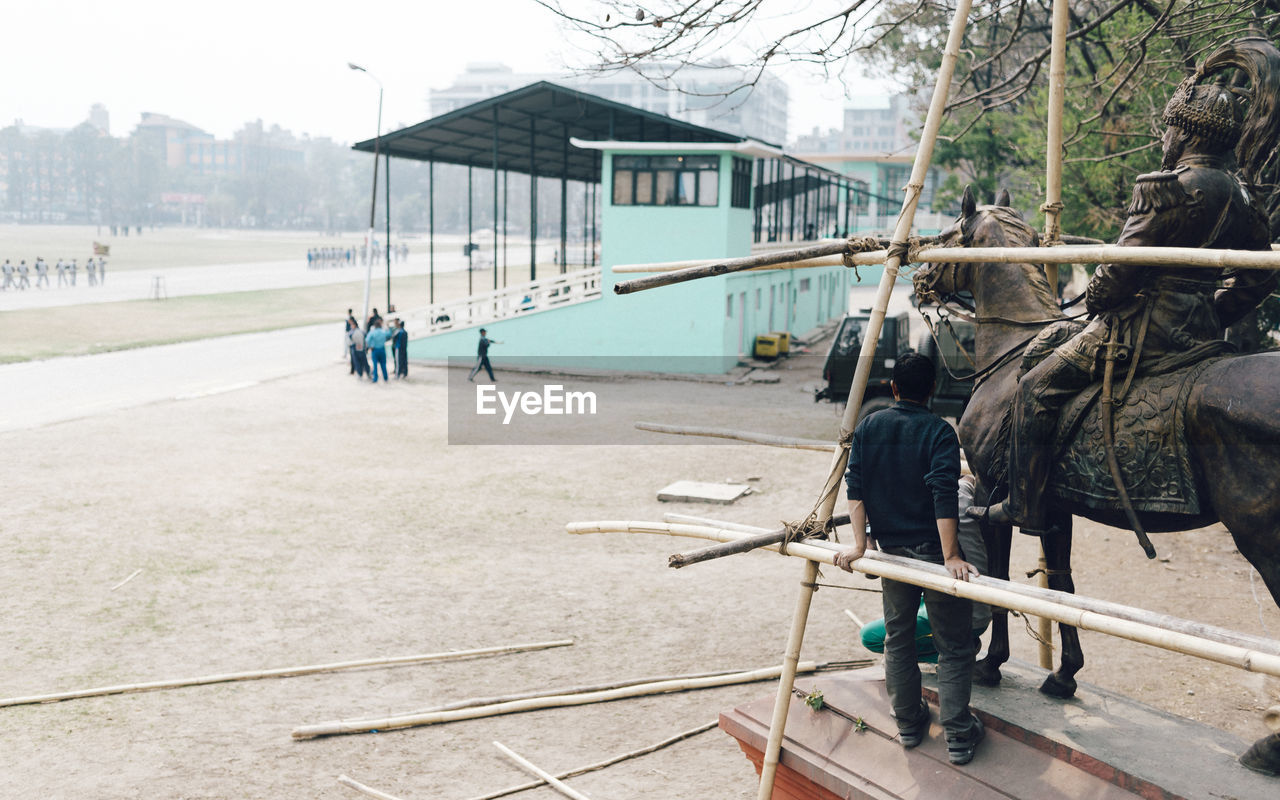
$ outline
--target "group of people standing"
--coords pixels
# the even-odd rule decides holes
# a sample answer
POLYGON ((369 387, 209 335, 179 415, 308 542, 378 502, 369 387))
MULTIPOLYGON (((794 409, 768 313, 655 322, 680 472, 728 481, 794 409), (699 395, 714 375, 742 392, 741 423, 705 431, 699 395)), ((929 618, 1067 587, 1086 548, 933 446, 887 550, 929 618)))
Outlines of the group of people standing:
MULTIPOLYGON (((7 258, 0 267, 0 290, 6 291, 12 289, 21 291, 29 288, 50 288, 49 265, 40 257, 36 257, 34 265, 29 266, 24 258, 16 266, 7 258), (33 272, 35 282, 33 287, 32 278, 33 272)), ((79 268, 75 259, 68 261, 59 258, 54 267, 58 285, 75 287, 79 268)), ((84 263, 89 286, 95 286, 105 282, 106 258, 90 258, 84 263)))
MULTIPOLYGON (((367 249, 361 246, 350 246, 346 247, 316 247, 308 249, 306 256, 308 269, 323 269, 353 266, 357 264, 366 265, 370 254, 367 249)), ((392 245, 390 253, 393 261, 406 261, 409 255, 409 245, 403 243, 392 245)), ((373 263, 378 263, 383 257, 382 247, 375 241, 372 251, 373 263)))
POLYGON ((350 360, 350 373, 362 379, 368 374, 372 383, 377 383, 379 368, 384 382, 388 380, 386 344, 391 343, 394 362, 394 374, 397 379, 406 378, 408 373, 407 354, 408 337, 402 320, 398 317, 392 320, 389 327, 384 327, 384 321, 375 307, 362 329, 350 308, 345 322, 346 338, 350 360))

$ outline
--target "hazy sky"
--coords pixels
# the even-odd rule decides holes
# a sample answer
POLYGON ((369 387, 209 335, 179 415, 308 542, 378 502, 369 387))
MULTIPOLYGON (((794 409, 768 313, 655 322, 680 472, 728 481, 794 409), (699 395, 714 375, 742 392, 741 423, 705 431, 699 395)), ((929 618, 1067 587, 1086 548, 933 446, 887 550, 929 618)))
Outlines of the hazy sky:
MULTIPOLYGON (((517 71, 557 71, 565 61, 583 58, 563 42, 554 16, 530 0, 307 0, 219 0, 191 3, 178 0, 49 0, 13 1, 0 14, 6 34, 0 57, 5 81, 0 94, 0 127, 18 119, 37 126, 69 127, 85 119, 91 104, 101 102, 108 108, 113 135, 128 134, 145 110, 177 117, 224 138, 248 120, 259 119, 294 131, 349 142, 372 137, 376 121, 377 87, 367 76, 347 69, 348 60, 368 67, 385 85, 383 123, 386 130, 426 119, 426 90, 447 87, 468 61, 503 61, 517 71)), ((844 88, 797 74, 785 75, 791 87, 791 132, 839 126, 844 88)))

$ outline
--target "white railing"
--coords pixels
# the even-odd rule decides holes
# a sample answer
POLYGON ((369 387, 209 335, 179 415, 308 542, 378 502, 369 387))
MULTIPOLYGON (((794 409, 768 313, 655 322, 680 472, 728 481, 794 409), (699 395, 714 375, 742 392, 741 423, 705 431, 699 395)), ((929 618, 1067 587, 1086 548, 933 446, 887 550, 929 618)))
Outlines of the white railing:
POLYGON ((414 338, 428 336, 447 331, 472 327, 511 318, 523 314, 600 299, 602 293, 601 284, 602 270, 598 267, 556 275, 550 278, 514 285, 498 290, 442 302, 404 314, 406 331, 414 338))

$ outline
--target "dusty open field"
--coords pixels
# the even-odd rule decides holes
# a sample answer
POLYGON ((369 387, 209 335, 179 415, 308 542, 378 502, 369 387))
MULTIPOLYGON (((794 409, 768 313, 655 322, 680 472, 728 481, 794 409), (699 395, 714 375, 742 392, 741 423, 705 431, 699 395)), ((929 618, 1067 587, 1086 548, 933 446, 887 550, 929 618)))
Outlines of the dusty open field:
MULTIPOLYGON (((765 684, 480 720, 430 728, 294 742, 288 732, 299 724, 412 710, 460 698, 659 674, 778 663, 802 565, 762 552, 672 572, 665 556, 695 543, 642 536, 571 537, 562 530, 566 521, 613 518, 658 520, 668 510, 763 524, 804 515, 828 466, 824 454, 735 446, 447 447, 444 371, 415 368, 408 383, 358 384, 337 367, 216 396, 159 404, 4 436, 6 501, 0 507, 0 585, 5 586, 0 695, 11 696, 108 684, 561 638, 574 638, 576 646, 531 654, 204 687, 0 709, 0 796, 43 798, 352 798, 334 779, 342 772, 403 798, 463 798, 526 780, 489 743, 497 739, 549 769, 566 769, 645 745, 715 718, 719 710, 773 691, 765 684), (660 505, 655 491, 673 479, 751 478, 760 491, 729 508, 660 505)), ((1256 633, 1280 635, 1280 615, 1258 582, 1252 597, 1249 568, 1220 529, 1155 538, 1164 562, 1147 562, 1128 534, 1086 524, 1077 536, 1077 584, 1088 594, 1256 633)), ((1251 738, 1264 733, 1258 710, 1280 698, 1276 681, 1087 633, 1084 679, 1251 738)), ((602 798, 744 798, 754 796, 754 774, 732 740, 715 730, 666 750, 573 780, 583 792, 602 798)), ((835 430, 831 407, 813 405, 799 390, 814 374, 794 369, 776 386, 708 386, 725 404, 715 424, 821 438, 835 430)), ((823 588, 814 604, 804 656, 824 661, 860 655, 844 608, 875 616, 877 595, 823 588)), ((671 392, 656 382, 633 382, 638 405, 671 392)), ((1035 566, 1029 539, 1019 539, 1015 573, 1035 566)), ((541 385, 535 376, 501 374, 503 388, 541 385)), ((828 570, 829 580, 865 588, 869 581, 828 570)), ((1034 661, 1031 640, 1018 634, 1014 654, 1034 661)), ((556 797, 542 788, 524 797, 556 797)))

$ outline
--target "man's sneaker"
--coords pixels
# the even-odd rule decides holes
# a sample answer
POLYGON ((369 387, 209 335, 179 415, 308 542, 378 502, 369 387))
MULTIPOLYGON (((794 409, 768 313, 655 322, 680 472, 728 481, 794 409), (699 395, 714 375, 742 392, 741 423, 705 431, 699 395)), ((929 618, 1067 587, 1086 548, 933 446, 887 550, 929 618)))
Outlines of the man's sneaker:
POLYGON ((947 745, 949 762, 955 765, 964 765, 972 761, 977 746, 984 737, 985 729, 980 720, 975 715, 969 735, 963 739, 950 740, 947 745))
POLYGON ((898 738, 901 744, 905 749, 913 748, 921 744, 928 730, 930 722, 929 705, 921 698, 920 713, 915 723, 907 729, 900 730, 898 738))

